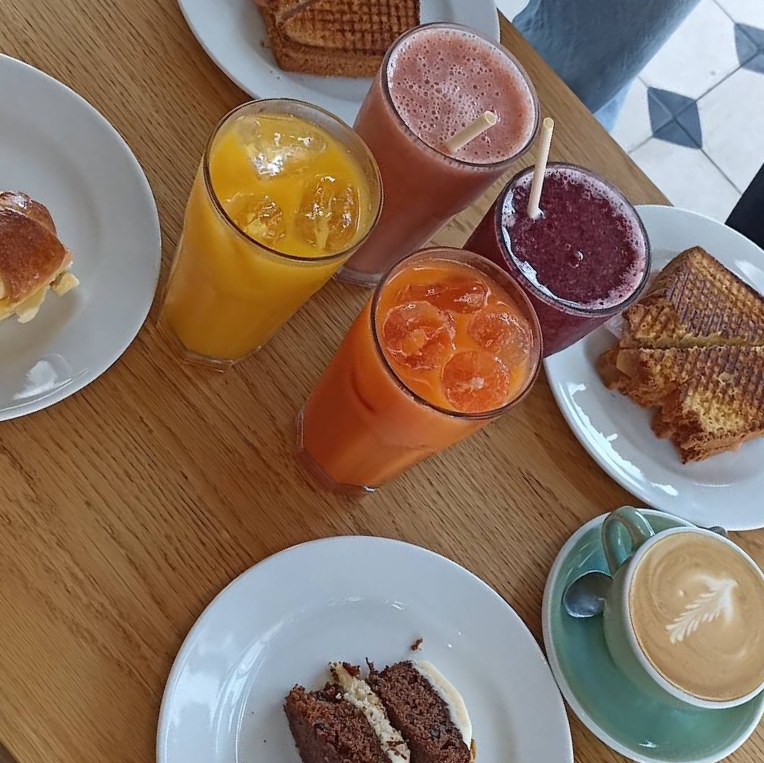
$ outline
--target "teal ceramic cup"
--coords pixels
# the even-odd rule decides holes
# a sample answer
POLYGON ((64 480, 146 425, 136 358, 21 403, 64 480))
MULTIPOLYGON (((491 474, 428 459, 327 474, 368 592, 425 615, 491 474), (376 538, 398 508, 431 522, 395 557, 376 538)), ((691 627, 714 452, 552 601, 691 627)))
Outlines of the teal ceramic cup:
POLYGON ((638 510, 630 507, 623 507, 611 513, 602 524, 602 541, 606 559, 614 580, 606 600, 604 614, 604 631, 606 644, 615 664, 645 697, 680 708, 724 709, 738 706, 751 700, 764 689, 764 684, 745 696, 730 701, 716 701, 699 698, 682 690, 664 678, 647 659, 638 642, 632 622, 629 605, 631 584, 640 561, 653 545, 670 535, 685 533, 694 533, 712 536, 716 542, 727 544, 740 554, 758 571, 756 563, 730 540, 680 520, 682 525, 656 533, 638 510))

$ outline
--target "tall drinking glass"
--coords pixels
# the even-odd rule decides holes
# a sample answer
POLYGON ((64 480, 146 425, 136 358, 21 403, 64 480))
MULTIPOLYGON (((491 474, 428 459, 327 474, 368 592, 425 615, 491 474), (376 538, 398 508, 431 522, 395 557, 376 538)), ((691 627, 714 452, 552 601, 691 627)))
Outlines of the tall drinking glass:
POLYGON ((531 144, 538 130, 539 106, 533 85, 518 62, 507 50, 465 27, 441 23, 419 26, 401 36, 389 50, 355 121, 355 127, 378 161, 385 189, 385 204, 378 227, 342 269, 339 278, 366 286, 377 284, 382 273, 405 256, 425 245, 444 224, 479 198, 531 144), (447 140, 488 110, 499 118, 492 128, 453 153, 444 146, 447 140))
POLYGON ((535 219, 528 217, 527 210, 533 168, 522 170, 507 185, 468 241, 465 247, 490 259, 508 272, 527 294, 538 315, 544 339, 545 356, 551 355, 576 342, 638 299, 648 280, 651 261, 649 239, 637 212, 620 191, 591 171, 571 164, 550 162, 546 169, 540 203, 541 215, 535 219))
POLYGON ((349 331, 298 417, 298 455, 304 466, 327 489, 350 493, 370 492, 423 459, 454 444, 509 410, 528 392, 538 372, 542 342, 537 318, 525 294, 505 272, 480 256, 458 249, 432 248, 406 258, 387 273, 349 331))
POLYGON ((375 226, 381 206, 381 183, 376 162, 362 140, 345 124, 322 109, 294 100, 264 100, 247 103, 230 112, 217 126, 208 143, 189 198, 182 233, 168 284, 159 325, 165 334, 177 342, 185 358, 223 368, 259 349, 288 318, 335 273, 375 226))

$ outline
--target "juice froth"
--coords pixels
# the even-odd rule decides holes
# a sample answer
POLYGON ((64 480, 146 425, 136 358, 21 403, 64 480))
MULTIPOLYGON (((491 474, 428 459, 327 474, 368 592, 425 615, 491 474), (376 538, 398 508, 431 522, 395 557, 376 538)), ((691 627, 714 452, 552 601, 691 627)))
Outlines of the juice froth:
POLYGON ((417 137, 432 148, 441 152, 446 141, 486 111, 492 111, 498 118, 497 125, 453 154, 460 160, 478 164, 489 164, 504 161, 519 153, 531 140, 535 126, 535 104, 533 96, 522 73, 501 50, 467 30, 444 28, 430 28, 404 40, 391 54, 387 67, 387 79, 391 100, 400 118, 417 137))

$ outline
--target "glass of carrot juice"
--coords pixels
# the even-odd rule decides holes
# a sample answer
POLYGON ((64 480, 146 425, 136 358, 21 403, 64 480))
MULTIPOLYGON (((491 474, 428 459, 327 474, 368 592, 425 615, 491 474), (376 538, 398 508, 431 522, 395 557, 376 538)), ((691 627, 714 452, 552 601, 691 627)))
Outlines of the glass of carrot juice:
POLYGON ((515 281, 493 263, 469 251, 434 247, 411 255, 389 270, 352 326, 298 416, 298 458, 323 487, 346 494, 370 492, 428 456, 445 449, 486 425, 518 403, 532 386, 539 369, 542 345, 539 323, 531 303, 515 281))
POLYGON ((194 180, 160 318, 160 329, 178 344, 185 358, 225 368, 262 347, 277 329, 336 272, 375 226, 381 208, 382 190, 376 162, 364 143, 346 124, 322 109, 295 100, 262 100, 244 104, 227 115, 213 132, 194 180))

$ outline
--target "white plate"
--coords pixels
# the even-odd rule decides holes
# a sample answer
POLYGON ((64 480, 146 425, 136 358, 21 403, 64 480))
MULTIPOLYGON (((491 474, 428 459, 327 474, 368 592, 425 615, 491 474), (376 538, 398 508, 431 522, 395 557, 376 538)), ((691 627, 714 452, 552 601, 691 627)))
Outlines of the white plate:
POLYGON ((82 285, 62 298, 49 294, 34 321, 20 326, 13 317, 0 324, 0 421, 20 416, 48 407, 79 390, 108 369, 127 348, 146 318, 155 291, 161 256, 159 221, 151 190, 140 166, 120 135, 93 107, 67 87, 43 73, 15 59, 0 55, 0 190, 23 191, 48 206, 63 242, 74 254, 73 270, 82 285))
MULTIPOLYGON (((650 427, 651 413, 619 394, 606 389, 595 368, 596 358, 616 340, 608 328, 602 327, 578 343, 545 360, 546 372, 558 405, 578 439, 604 470, 625 488, 650 506, 669 512, 702 526, 721 525, 731 530, 746 530, 764 527, 764 437, 748 442, 735 451, 722 454, 699 463, 683 465, 673 444, 654 435, 650 427)), ((647 230, 653 252, 653 270, 661 270, 677 253, 699 244, 734 273, 764 294, 764 252, 742 235, 720 223, 699 214, 671 207, 639 206, 638 210, 647 230)))
MULTIPOLYGON (((309 102, 324 108, 352 125, 358 110, 371 84, 371 80, 362 78, 322 77, 285 72, 278 67, 269 49, 261 15, 252 0, 179 0, 180 7, 193 33, 215 63, 241 88, 255 98, 287 97, 309 102)), ((421 22, 450 21, 472 27, 491 39, 499 41, 499 22, 494 0, 421 0, 421 22)))
POLYGON ((284 697, 297 682, 314 689, 326 682, 326 663, 335 658, 361 665, 367 657, 380 666, 411 657, 409 647, 416 638, 424 638, 420 656, 433 662, 463 694, 472 718, 480 759, 487 763, 505 761, 516 763, 573 763, 573 754, 568 722, 561 696, 540 648, 517 614, 486 584, 456 564, 423 548, 381 538, 341 537, 307 543, 281 552, 247 571, 224 590, 204 612, 184 642, 170 674, 160 713, 157 752, 159 763, 298 763, 299 759, 282 710, 284 697))

